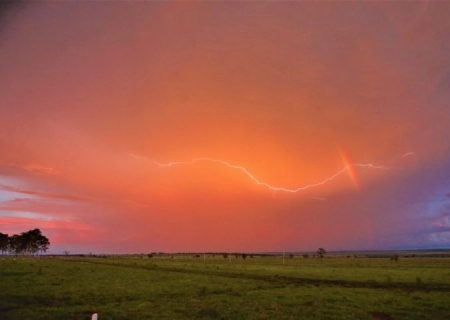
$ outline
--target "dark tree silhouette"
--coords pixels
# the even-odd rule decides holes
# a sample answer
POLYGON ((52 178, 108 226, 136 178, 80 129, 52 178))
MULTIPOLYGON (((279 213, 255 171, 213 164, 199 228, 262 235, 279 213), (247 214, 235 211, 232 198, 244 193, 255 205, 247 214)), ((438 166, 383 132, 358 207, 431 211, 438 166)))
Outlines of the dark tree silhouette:
POLYGON ((323 259, 326 253, 327 253, 325 249, 323 248, 319 248, 317 251, 318 256, 319 254, 320 259, 323 259))
MULTIPOLYGON (((45 237, 39 229, 35 229, 23 232, 19 235, 15 235, 6 238, 7 246, 5 249, 2 244, 1 248, 2 252, 7 251, 11 254, 22 255, 32 255, 42 253, 47 251, 49 247, 50 243, 47 237, 45 237)), ((1 236, 2 240, 5 236, 1 236)))
POLYGON ((0 250, 2 253, 3 256, 8 250, 9 245, 8 244, 8 235, 6 234, 0 233, 0 250))
POLYGON ((8 250, 9 254, 16 254, 20 253, 20 239, 19 235, 15 235, 8 237, 8 250))

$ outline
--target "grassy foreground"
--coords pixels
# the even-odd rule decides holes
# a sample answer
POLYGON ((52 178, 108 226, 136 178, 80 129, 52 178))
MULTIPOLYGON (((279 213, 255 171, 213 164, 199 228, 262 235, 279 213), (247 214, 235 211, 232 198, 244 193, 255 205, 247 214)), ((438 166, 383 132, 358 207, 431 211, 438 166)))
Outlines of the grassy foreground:
POLYGON ((320 259, 306 259, 298 257, 287 259, 284 265, 280 257, 233 259, 214 258, 166 257, 132 257, 29 259, 0 258, 0 319, 90 319, 92 313, 97 312, 99 320, 110 319, 450 319, 450 258, 402 258, 398 261, 392 261, 387 258, 351 258, 339 257, 320 259))

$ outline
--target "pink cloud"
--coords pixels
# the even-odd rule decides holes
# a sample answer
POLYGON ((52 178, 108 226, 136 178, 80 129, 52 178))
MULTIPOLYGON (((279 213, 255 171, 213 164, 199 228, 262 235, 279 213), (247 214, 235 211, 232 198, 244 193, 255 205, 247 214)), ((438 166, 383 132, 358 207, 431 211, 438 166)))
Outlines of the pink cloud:
POLYGON ((81 201, 90 201, 94 202, 105 201, 105 199, 93 197, 85 196, 70 195, 66 194, 51 193, 31 190, 23 189, 0 184, 0 190, 1 190, 18 193, 28 195, 33 195, 38 196, 43 198, 58 199, 66 200, 81 201))
POLYGON ((40 165, 27 165, 23 167, 26 170, 32 173, 50 175, 57 175, 61 173, 61 172, 53 168, 40 165))

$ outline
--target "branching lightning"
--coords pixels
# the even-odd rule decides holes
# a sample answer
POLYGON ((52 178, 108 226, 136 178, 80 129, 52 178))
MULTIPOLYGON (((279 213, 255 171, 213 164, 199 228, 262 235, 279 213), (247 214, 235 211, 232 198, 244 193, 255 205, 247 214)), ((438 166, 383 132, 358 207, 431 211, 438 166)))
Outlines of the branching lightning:
POLYGON ((384 170, 394 169, 394 167, 378 166, 371 164, 358 164, 360 163, 350 164, 346 165, 344 168, 332 175, 319 182, 303 186, 293 189, 283 187, 273 186, 265 182, 259 180, 253 175, 245 168, 241 166, 230 164, 229 162, 222 160, 206 158, 197 158, 190 161, 181 161, 165 163, 161 163, 144 157, 139 157, 132 154, 131 156, 137 159, 149 161, 156 165, 160 167, 168 167, 182 165, 192 165, 198 162, 206 162, 217 163, 242 172, 253 181, 258 185, 264 186, 268 189, 274 191, 281 191, 291 193, 296 193, 308 189, 324 185, 333 180, 339 176, 343 174, 348 170, 352 168, 359 167, 384 170))
POLYGON ((408 156, 414 155, 416 153, 412 152, 408 152, 404 154, 400 157, 400 159, 404 158, 408 156))

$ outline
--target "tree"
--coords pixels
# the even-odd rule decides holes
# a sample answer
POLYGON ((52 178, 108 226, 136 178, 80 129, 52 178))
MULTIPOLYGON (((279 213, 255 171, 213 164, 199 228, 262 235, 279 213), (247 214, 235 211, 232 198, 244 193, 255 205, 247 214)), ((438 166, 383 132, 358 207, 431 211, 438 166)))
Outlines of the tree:
POLYGON ((228 258, 228 253, 223 253, 223 258, 226 259, 228 258))
POLYGON ((319 248, 316 253, 319 255, 320 259, 323 259, 326 253, 327 253, 325 249, 323 248, 319 248))
POLYGON ((0 250, 2 253, 3 256, 4 254, 4 253, 8 251, 9 244, 8 241, 8 235, 6 234, 0 233, 0 250))
POLYGON ((21 252, 20 239, 19 235, 13 235, 8 238, 8 248, 9 254, 18 254, 21 252))
POLYGON ((43 236, 41 231, 38 229, 34 229, 27 232, 21 234, 23 244, 25 251, 25 253, 33 255, 33 254, 46 252, 47 251, 50 244, 50 243, 47 237, 43 236))
MULTIPOLYGON (((7 245, 4 249, 4 243, 1 247, 2 252, 8 250, 9 254, 13 254, 20 255, 18 254, 28 255, 32 255, 44 252, 48 250, 50 243, 47 237, 43 236, 39 229, 35 229, 23 232, 19 235, 15 235, 6 238, 7 245)), ((5 236, 1 236, 2 241, 4 241, 5 236)))

